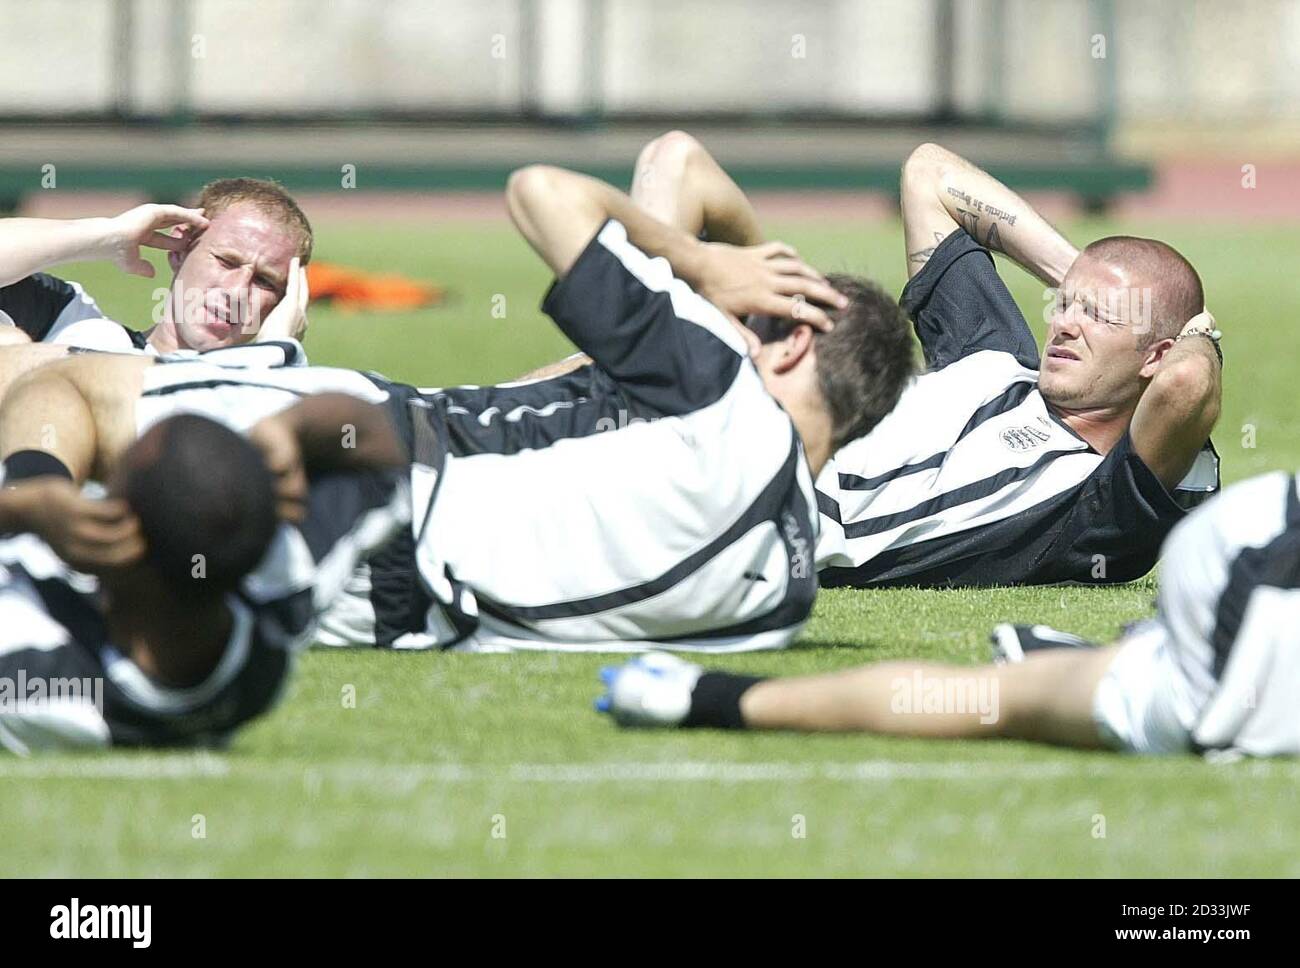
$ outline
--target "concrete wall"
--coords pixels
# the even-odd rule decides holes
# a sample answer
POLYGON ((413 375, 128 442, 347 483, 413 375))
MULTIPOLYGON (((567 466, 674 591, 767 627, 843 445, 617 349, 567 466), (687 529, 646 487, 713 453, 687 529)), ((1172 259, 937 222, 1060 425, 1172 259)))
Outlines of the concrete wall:
MULTIPOLYGON (((601 105, 612 111, 745 111, 817 109, 883 115, 926 110, 936 99, 935 0, 538 0, 529 15, 529 0, 191 0, 188 20, 172 20, 173 0, 0 0, 0 113, 42 115, 125 107, 158 115, 187 100, 196 111, 265 114, 347 109, 513 111, 525 106, 566 114, 601 105), (130 30, 122 30, 122 11, 130 12, 130 30)), ((1114 28, 1105 31, 1098 4, 1085 0, 956 0, 958 105, 966 111, 998 110, 1012 118, 1087 116, 1105 99, 1107 70, 1116 68, 1115 104, 1122 119, 1255 120, 1300 118, 1300 0, 1114 0, 1114 28)))

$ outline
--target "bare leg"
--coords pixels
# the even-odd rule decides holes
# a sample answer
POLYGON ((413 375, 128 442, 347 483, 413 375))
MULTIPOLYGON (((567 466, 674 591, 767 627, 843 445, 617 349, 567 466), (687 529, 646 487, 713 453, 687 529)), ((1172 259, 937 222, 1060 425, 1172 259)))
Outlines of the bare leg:
POLYGON ((0 339, 13 340, 0 345, 0 401, 4 397, 10 386, 26 373, 52 361, 64 358, 68 352, 68 347, 60 344, 32 343, 25 333, 15 327, 0 327, 0 339))
POLYGON ((18 451, 34 450, 52 454, 68 468, 76 482, 82 483, 91 475, 96 453, 96 437, 93 416, 85 398, 73 383, 60 374, 43 370, 33 372, 17 379, 7 393, 0 414, 0 457, 7 459, 18 451))
POLYGON ((710 240, 738 245, 754 245, 763 242, 764 238, 752 205, 738 186, 694 137, 681 131, 671 131, 647 143, 638 157, 630 196, 641 208, 660 221, 695 235, 705 232, 710 240))
MULTIPOLYGON (((661 222, 695 235, 704 230, 711 241, 742 245, 755 245, 764 241, 755 212, 743 192, 693 136, 680 131, 671 131, 647 143, 638 156, 630 196, 640 208, 661 222)), ((562 375, 591 362, 584 354, 577 354, 520 375, 519 381, 546 379, 562 375)))
POLYGON ((1002 666, 950 666, 902 661, 883 663, 827 675, 769 680, 752 687, 741 698, 741 709, 747 728, 819 731, 858 731, 929 738, 1013 738, 1082 747, 1100 747, 1102 742, 1092 718, 1093 698, 1097 686, 1116 653, 1116 646, 1091 651, 1055 650, 1035 654, 1022 663, 1002 666))
MULTIPOLYGON (((22 374, 13 381, 0 407, 0 458, 6 458, 20 450, 38 450, 54 455, 69 469, 78 483, 90 478, 105 481, 121 455, 136 439, 135 406, 141 392, 144 369, 154 364, 151 358, 143 355, 85 354, 54 360, 22 374)), ((37 344, 26 348, 9 348, 5 353, 67 348, 37 344)))

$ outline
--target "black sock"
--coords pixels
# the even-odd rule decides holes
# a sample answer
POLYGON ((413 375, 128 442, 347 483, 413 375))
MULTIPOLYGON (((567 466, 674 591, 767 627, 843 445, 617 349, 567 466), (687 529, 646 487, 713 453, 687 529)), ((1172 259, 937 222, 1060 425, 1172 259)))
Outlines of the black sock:
POLYGON ((71 481, 73 476, 69 468, 56 457, 50 453, 38 450, 22 450, 14 453, 4 460, 3 467, 4 472, 3 483, 7 486, 21 481, 44 476, 58 476, 71 481))
POLYGON ((745 727, 740 707, 740 701, 744 693, 757 683, 764 681, 764 677, 745 676, 721 672, 705 672, 698 680, 692 693, 691 708, 681 725, 685 727, 702 727, 740 729, 745 727))

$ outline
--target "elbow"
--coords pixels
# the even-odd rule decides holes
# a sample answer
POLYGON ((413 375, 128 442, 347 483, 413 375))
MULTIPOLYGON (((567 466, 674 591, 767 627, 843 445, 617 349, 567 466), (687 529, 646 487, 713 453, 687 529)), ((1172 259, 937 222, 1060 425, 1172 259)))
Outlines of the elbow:
POLYGON ((902 168, 901 187, 904 195, 925 190, 934 191, 947 170, 954 156, 951 152, 939 145, 931 142, 925 142, 914 148, 905 161, 902 168))
POLYGON ((509 175, 506 188, 507 197, 513 199, 522 199, 528 197, 538 189, 539 183, 545 180, 547 176, 547 166, 540 164, 531 164, 516 169, 509 175))
POLYGON ((1221 406, 1221 386, 1217 362, 1203 357, 1180 360, 1172 366, 1161 370, 1151 388, 1157 391, 1157 404, 1174 412, 1182 412, 1188 420, 1195 423, 1207 437, 1219 418, 1221 406))
POLYGON ((1207 401, 1218 396, 1219 381, 1216 371, 1217 363, 1205 357, 1198 356, 1180 360, 1169 367, 1163 368, 1157 378, 1157 382, 1167 396, 1188 401, 1207 401))
POLYGON ((531 164, 513 171, 507 180, 506 197, 508 206, 513 217, 518 221, 519 214, 532 208, 538 198, 542 198, 553 189, 555 168, 540 164, 531 164))

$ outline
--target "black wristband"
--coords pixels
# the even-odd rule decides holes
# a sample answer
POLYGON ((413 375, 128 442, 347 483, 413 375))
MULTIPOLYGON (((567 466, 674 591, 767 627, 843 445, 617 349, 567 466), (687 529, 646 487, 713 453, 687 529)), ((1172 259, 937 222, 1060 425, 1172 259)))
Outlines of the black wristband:
POLYGON ((692 693, 690 710, 681 725, 685 727, 696 727, 740 729, 745 727, 740 707, 740 701, 744 693, 757 683, 764 681, 764 677, 745 676, 722 672, 705 672, 698 680, 692 693))
POLYGON ((22 450, 12 454, 3 462, 3 484, 6 486, 30 479, 45 476, 57 476, 72 481, 73 476, 69 468, 56 457, 50 453, 38 450, 22 450))

